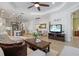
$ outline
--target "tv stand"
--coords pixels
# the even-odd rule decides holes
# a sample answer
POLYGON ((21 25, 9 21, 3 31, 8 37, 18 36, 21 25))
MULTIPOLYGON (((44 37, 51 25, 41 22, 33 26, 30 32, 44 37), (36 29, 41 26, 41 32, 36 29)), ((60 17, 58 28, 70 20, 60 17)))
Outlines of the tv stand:
POLYGON ((62 41, 65 41, 65 34, 63 33, 55 33, 51 32, 49 33, 48 34, 48 38, 50 39, 62 41))

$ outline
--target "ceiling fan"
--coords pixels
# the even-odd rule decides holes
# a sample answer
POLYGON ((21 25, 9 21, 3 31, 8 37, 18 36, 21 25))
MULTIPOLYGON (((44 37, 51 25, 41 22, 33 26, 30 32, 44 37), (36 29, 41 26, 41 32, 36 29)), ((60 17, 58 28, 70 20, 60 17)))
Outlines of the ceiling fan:
POLYGON ((29 8, 35 7, 39 10, 37 11, 40 11, 40 6, 46 7, 50 7, 49 6, 48 4, 42 4, 38 2, 30 2, 34 4, 33 5, 28 7, 29 8))

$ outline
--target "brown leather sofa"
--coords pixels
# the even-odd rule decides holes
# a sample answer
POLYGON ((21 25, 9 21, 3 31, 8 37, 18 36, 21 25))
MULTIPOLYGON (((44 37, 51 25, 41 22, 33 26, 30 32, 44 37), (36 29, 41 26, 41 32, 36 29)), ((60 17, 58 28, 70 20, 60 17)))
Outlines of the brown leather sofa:
POLYGON ((27 54, 27 43, 26 45, 25 41, 17 43, 9 44, 0 43, 0 47, 3 49, 5 57, 6 56, 26 56, 27 54))

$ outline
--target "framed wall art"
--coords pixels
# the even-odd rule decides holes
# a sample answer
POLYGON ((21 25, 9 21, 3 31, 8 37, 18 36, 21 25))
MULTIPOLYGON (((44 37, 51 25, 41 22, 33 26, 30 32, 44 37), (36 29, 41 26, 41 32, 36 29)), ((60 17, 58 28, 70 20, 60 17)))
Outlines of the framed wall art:
POLYGON ((41 29, 46 29, 46 23, 42 24, 40 24, 39 27, 41 29))

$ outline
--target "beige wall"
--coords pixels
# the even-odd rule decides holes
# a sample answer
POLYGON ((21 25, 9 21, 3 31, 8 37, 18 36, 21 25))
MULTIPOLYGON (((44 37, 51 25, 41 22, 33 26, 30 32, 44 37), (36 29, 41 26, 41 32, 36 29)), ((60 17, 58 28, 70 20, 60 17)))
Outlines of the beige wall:
POLYGON ((74 31, 79 31, 79 18, 74 18, 73 21, 73 27, 74 31))
POLYGON ((73 30, 75 31, 79 31, 79 10, 78 10, 74 12, 73 15, 73 30))

